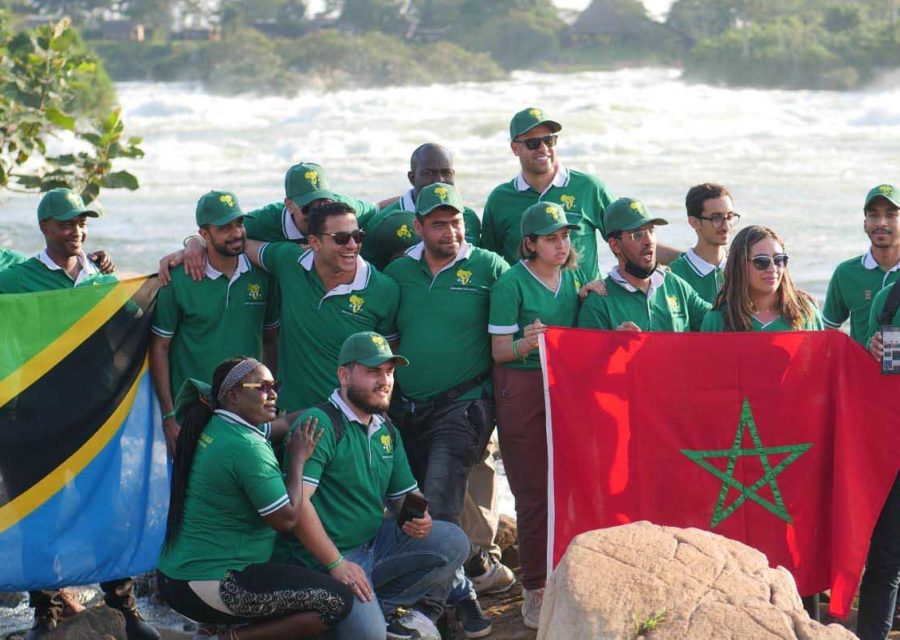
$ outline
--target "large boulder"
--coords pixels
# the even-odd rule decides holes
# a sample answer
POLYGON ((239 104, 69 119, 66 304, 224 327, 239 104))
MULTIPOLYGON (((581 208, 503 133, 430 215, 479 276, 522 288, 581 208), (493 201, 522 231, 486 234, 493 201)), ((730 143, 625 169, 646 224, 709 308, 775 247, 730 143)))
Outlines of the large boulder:
POLYGON ((658 526, 644 521, 579 535, 572 542, 548 582, 542 609, 538 640, 618 639, 645 636, 654 640, 673 639, 850 639, 856 636, 839 625, 824 626, 810 619, 804 610, 792 576, 784 567, 770 568, 764 554, 741 543, 701 530, 658 526))

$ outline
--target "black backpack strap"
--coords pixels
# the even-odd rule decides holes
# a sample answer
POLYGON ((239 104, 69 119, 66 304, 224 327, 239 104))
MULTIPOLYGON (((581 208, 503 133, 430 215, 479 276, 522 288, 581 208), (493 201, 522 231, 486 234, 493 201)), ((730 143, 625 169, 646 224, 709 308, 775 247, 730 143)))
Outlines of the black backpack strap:
POLYGON ((345 429, 344 425, 343 414, 336 406, 329 401, 326 401, 314 407, 324 412, 332 424, 335 438, 335 448, 343 437, 345 429))
POLYGON ((887 296, 884 307, 881 314, 877 319, 880 325, 886 325, 890 324, 900 305, 900 279, 891 285, 891 289, 887 296))

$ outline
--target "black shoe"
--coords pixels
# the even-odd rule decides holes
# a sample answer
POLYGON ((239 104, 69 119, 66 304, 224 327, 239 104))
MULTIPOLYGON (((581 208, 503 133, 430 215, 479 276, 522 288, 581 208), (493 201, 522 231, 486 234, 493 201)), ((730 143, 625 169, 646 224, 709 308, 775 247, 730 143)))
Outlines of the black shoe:
POLYGON ((477 599, 473 598, 469 598, 456 605, 455 610, 456 621, 461 625, 466 638, 482 638, 492 634, 492 622, 483 612, 477 599))
POLYGON ((128 640, 160 640, 161 636, 155 628, 146 622, 145 622, 136 608, 118 609, 123 615, 126 623, 126 633, 128 640))
POLYGON ((387 640, 440 640, 440 635, 432 620, 419 610, 399 608, 387 617, 387 640))

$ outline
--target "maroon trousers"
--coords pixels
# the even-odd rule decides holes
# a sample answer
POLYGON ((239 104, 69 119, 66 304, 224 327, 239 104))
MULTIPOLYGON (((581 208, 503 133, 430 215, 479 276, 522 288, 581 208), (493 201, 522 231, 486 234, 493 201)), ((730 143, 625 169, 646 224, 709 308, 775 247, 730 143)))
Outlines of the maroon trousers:
POLYGON ((519 548, 523 588, 531 590, 544 588, 546 580, 547 554, 548 489, 547 480, 548 463, 542 373, 540 369, 530 370, 514 369, 498 364, 493 370, 495 397, 495 410, 501 454, 507 478, 515 500, 519 548))

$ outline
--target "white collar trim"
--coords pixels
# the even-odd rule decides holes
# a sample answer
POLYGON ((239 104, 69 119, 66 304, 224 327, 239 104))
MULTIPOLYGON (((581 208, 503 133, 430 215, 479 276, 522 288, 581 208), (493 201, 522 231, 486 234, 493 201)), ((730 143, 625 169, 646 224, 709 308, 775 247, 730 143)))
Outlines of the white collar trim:
POLYGON ((414 189, 410 188, 400 199, 400 209, 404 211, 415 212, 415 198, 413 194, 414 189))
POLYGON ((689 264, 700 276, 705 277, 717 269, 724 269, 727 262, 727 256, 723 258, 721 262, 717 265, 712 264, 706 261, 695 252, 693 248, 690 248, 685 254, 685 259, 689 264))
MULTIPOLYGON (((229 281, 229 286, 235 282, 242 274, 251 271, 251 263, 245 254, 240 254, 237 267, 229 281)), ((205 268, 205 275, 214 281, 225 274, 212 267, 208 260, 207 260, 205 268)))
POLYGON ((260 432, 259 428, 251 424, 235 413, 222 409, 217 409, 213 412, 228 420, 249 428, 251 432, 265 440, 265 436, 260 432))
MULTIPOLYGON (((659 287, 662 286, 666 276, 666 272, 658 268, 650 275, 650 285, 646 295, 648 299, 652 296, 659 287)), ((630 284, 619 272, 618 266, 614 266, 610 271, 610 276, 612 280, 628 291, 633 293, 640 291, 630 284)))
MULTIPOLYGON (((561 188, 567 186, 569 179, 569 171, 563 164, 558 164, 557 170, 550 184, 541 194, 543 196, 550 188, 554 187, 561 188)), ((531 187, 524 178, 524 174, 520 172, 514 181, 516 189, 521 192, 528 191, 531 187)))
MULTIPOLYGON (((358 291, 367 288, 371 273, 369 265, 361 256, 357 255, 357 260, 356 273, 354 279, 351 283, 338 285, 326 293, 323 299, 332 296, 349 294, 354 291, 358 291)), ((298 261, 301 266, 308 271, 312 271, 314 267, 315 252, 311 249, 307 249, 300 257, 298 261)))
MULTIPOLYGON (((474 246, 465 241, 463 241, 460 248, 453 261, 447 265, 438 272, 439 273, 453 266, 462 260, 470 258, 474 246)), ((421 260, 424 256, 424 242, 420 240, 420 242, 407 249, 406 254, 416 260, 421 260)))
MULTIPOLYGON (((880 267, 879 266, 872 253, 871 246, 868 251, 862 257, 861 263, 865 268, 869 270, 873 270, 880 267)), ((891 268, 886 271, 889 273, 900 270, 900 262, 899 262, 891 268)))
MULTIPOLYGON (((77 257, 80 269, 78 274, 74 281, 75 287, 83 280, 99 273, 99 269, 89 260, 83 251, 77 257)), ((49 255, 45 248, 36 256, 44 266, 53 271, 63 271, 62 267, 55 263, 49 255)))
MULTIPOLYGON (((358 417, 350 406, 341 397, 339 389, 335 389, 329 398, 330 402, 341 411, 348 421, 365 425, 365 423, 358 417)), ((371 421, 367 426, 367 434, 369 438, 380 429, 384 420, 381 415, 373 414, 371 421)))
POLYGON ((284 234, 288 240, 301 240, 306 238, 306 236, 296 225, 290 212, 285 205, 282 212, 282 226, 284 234))
POLYGON ((552 293, 553 293, 554 297, 558 297, 560 291, 563 283, 562 270, 559 271, 559 278, 557 286, 555 290, 546 285, 529 267, 526 260, 522 259, 517 263, 523 267, 540 285, 552 293))

